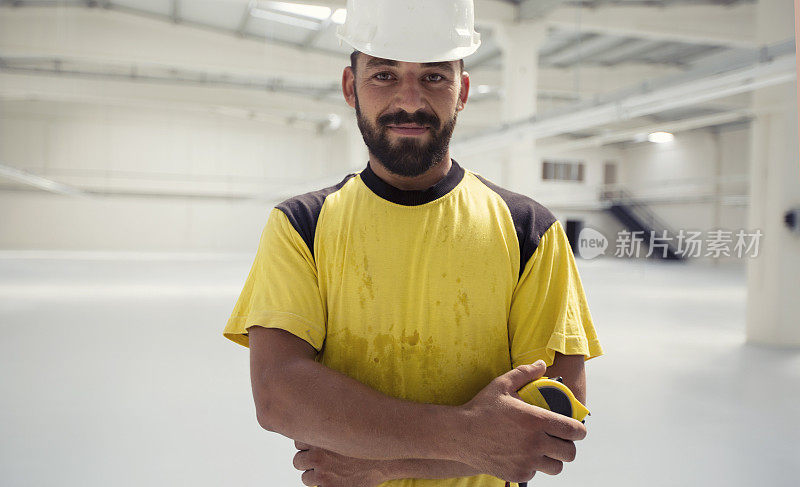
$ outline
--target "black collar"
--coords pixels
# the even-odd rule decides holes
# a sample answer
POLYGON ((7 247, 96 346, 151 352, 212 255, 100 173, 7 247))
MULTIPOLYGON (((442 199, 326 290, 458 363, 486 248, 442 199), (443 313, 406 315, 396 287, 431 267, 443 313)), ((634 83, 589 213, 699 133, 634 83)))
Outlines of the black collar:
POLYGON ((375 174, 368 165, 360 174, 362 180, 368 188, 380 197, 394 203, 406 206, 413 206, 425 204, 435 200, 447 194, 457 186, 464 176, 465 171, 456 161, 451 159, 452 164, 450 169, 446 176, 432 186, 424 190, 403 190, 395 187, 387 183, 375 174))

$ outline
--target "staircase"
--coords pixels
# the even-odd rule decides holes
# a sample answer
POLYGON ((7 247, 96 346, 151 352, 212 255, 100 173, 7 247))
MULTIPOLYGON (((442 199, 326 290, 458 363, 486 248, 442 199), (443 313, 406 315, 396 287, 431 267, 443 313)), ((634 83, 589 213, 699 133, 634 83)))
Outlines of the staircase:
POLYGON ((617 185, 613 191, 604 190, 601 194, 601 199, 607 204, 606 209, 624 226, 631 232, 642 232, 634 234, 642 240, 643 246, 649 249, 652 236, 656 238, 656 246, 653 250, 651 257, 667 260, 684 260, 684 256, 678 252, 679 248, 676 241, 676 233, 654 214, 647 205, 638 201, 625 189, 617 185), (661 247, 666 243, 666 251, 661 247))

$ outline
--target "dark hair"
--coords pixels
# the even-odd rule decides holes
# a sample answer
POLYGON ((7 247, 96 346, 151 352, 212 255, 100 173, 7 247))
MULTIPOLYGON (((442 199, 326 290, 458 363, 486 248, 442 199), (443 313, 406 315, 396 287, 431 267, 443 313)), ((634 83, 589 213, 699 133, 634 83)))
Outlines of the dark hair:
MULTIPOLYGON (((356 68, 356 62, 360 51, 356 50, 354 50, 350 55, 350 64, 351 68, 355 74, 356 68)), ((460 58, 459 63, 459 69, 463 74, 464 66, 464 60, 460 58)))

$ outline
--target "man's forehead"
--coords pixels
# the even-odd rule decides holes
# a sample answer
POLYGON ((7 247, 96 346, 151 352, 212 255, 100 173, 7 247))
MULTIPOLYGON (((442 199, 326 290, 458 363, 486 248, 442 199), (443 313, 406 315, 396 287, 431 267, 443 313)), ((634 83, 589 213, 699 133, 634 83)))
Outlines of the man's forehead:
POLYGON ((425 67, 453 68, 455 63, 459 61, 444 61, 438 62, 414 63, 399 61, 371 56, 363 53, 360 53, 366 60, 365 66, 368 68, 373 67, 391 66, 396 67, 404 65, 409 65, 413 64, 425 67))

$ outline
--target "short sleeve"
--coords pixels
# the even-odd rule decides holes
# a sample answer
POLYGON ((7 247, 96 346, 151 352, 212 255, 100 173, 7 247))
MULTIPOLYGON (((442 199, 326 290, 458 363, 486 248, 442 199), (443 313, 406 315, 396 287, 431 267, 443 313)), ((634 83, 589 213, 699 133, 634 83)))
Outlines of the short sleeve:
POLYGON ((586 360, 604 354, 597 337, 571 248, 561 223, 557 219, 543 234, 536 249, 526 265, 514 291, 509 318, 509 333, 512 367, 542 359, 548 366, 552 365, 556 352, 568 355, 584 355, 586 360))
POLYGON ((324 303, 319 290, 315 263, 311 251, 280 209, 274 208, 271 212, 262 234, 254 261, 241 293, 223 332, 224 337, 249 348, 248 328, 252 326, 283 329, 301 338, 320 351, 326 335, 324 303))

